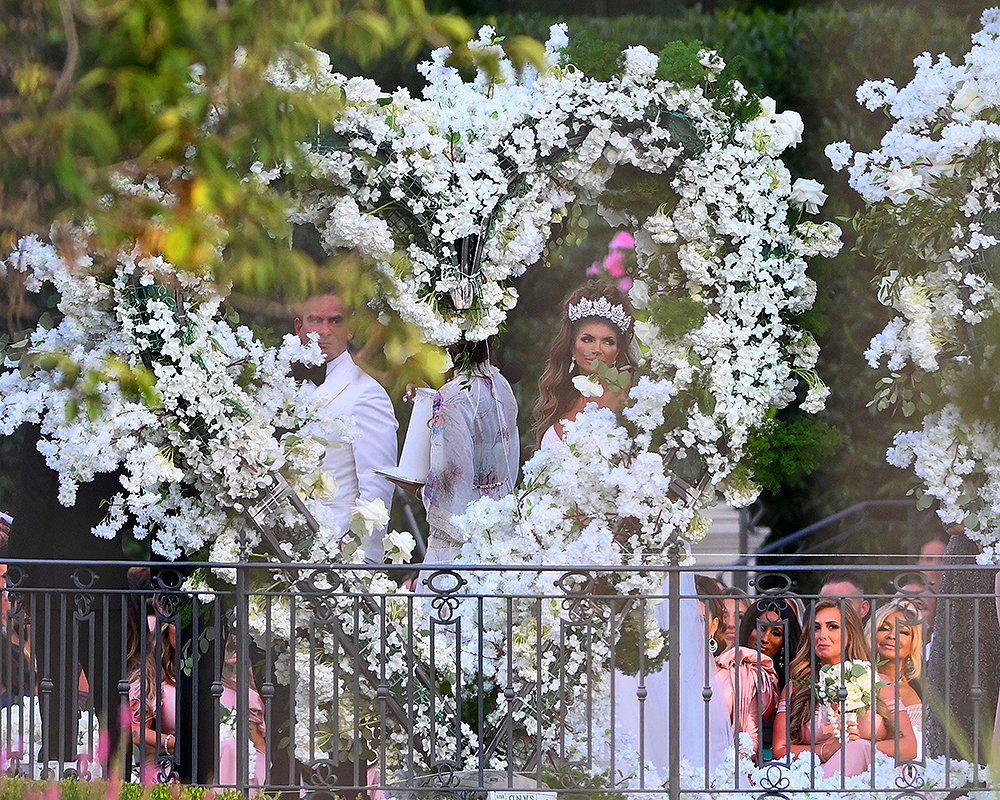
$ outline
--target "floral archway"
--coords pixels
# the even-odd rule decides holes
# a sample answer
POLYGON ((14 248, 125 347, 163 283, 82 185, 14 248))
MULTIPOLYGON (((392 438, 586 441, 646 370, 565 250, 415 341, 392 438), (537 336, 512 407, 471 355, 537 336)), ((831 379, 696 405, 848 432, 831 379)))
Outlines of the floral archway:
MULTIPOLYGON (((493 564, 663 565, 671 547, 702 535, 699 511, 720 491, 740 506, 757 494, 752 437, 767 436, 767 419, 802 395, 804 411, 819 411, 828 392, 814 371, 819 347, 799 321, 816 296, 806 260, 839 251, 839 228, 810 220, 825 198, 819 183, 792 177, 779 156, 802 135, 799 117, 745 91, 713 51, 676 43, 657 56, 639 46, 624 51, 615 74, 594 78, 557 26, 547 46, 548 64, 518 71, 505 58, 496 32, 485 27, 470 47, 490 68, 465 81, 440 50, 421 69, 429 84, 420 98, 333 73, 322 55, 273 65, 269 79, 290 91, 343 96, 343 112, 335 125, 306 144, 313 172, 303 177, 293 222, 315 225, 328 251, 351 250, 377 271, 385 306, 420 328, 426 341, 438 344, 485 338, 498 330, 517 297, 507 282, 538 261, 550 230, 574 203, 586 203, 635 234, 637 263, 631 295, 640 313, 635 327, 644 358, 622 417, 590 410, 569 427, 564 445, 535 455, 515 496, 472 505, 460 523, 470 539, 462 558, 493 564)), ((9 432, 25 421, 41 423, 48 462, 60 472, 67 502, 77 482, 99 471, 123 470, 123 485, 97 535, 110 535, 130 520, 163 556, 175 557, 205 548, 211 561, 238 561, 260 538, 249 513, 266 493, 287 486, 315 500, 325 483, 316 472, 323 450, 315 439, 295 433, 318 420, 287 374, 291 360, 319 360, 319 352, 290 338, 273 350, 220 316, 217 288, 133 246, 123 248, 116 265, 92 262, 82 226, 72 252, 31 238, 22 243, 7 267, 27 272, 34 286, 50 281, 60 294, 61 324, 34 333, 22 363, 7 362, 0 378, 0 431, 9 432)), ((318 654, 305 629, 278 657, 286 673, 299 666, 320 673, 317 685, 332 687, 329 696, 297 698, 316 709, 315 724, 332 738, 370 710, 371 696, 356 708, 345 702, 335 641, 318 654)), ((356 558, 356 540, 326 526, 320 505, 311 502, 320 531, 310 531, 292 506, 282 512, 290 555, 305 561, 343 563, 356 558)), ((452 643, 412 637, 401 627, 386 634, 363 614, 341 628, 372 653, 416 645, 420 659, 452 643)), ((552 590, 552 576, 514 572, 477 589, 527 596, 552 590)), ((570 710, 541 733, 552 747, 588 698, 583 672, 563 700, 570 710)), ((655 593, 660 579, 641 572, 621 572, 605 590, 622 595, 655 593)), ((651 658, 664 647, 652 609, 646 609, 642 639, 651 658)), ((371 574, 363 588, 373 594, 405 596, 387 577, 371 574)), ((462 651, 477 652, 476 636, 470 631, 462 651)), ((406 670, 406 664, 386 657, 387 668, 406 670)), ((542 622, 559 626, 558 608, 542 622)), ((432 724, 426 708, 415 729, 432 724)), ((560 657, 583 668, 573 651, 560 657)), ((497 719, 508 712, 498 696, 497 719)))
POLYGON ((983 29, 973 36, 973 46, 960 65, 925 53, 915 60, 916 76, 900 89, 890 80, 865 82, 858 91, 858 100, 871 110, 883 108, 894 123, 873 152, 854 152, 847 142, 832 143, 826 150, 835 168, 848 170, 851 186, 865 199, 866 211, 856 222, 865 245, 875 256, 879 273, 877 288, 879 300, 896 314, 873 340, 866 354, 870 365, 883 370, 873 402, 881 409, 899 413, 901 428, 887 456, 890 463, 916 472, 920 506, 935 504, 944 524, 963 523, 970 537, 982 546, 981 563, 1000 563, 1000 433, 996 379, 1000 349, 1000 295, 998 291, 996 246, 1000 243, 1000 196, 997 192, 1000 94, 997 66, 1000 53, 1000 11, 991 8, 982 14, 983 29))

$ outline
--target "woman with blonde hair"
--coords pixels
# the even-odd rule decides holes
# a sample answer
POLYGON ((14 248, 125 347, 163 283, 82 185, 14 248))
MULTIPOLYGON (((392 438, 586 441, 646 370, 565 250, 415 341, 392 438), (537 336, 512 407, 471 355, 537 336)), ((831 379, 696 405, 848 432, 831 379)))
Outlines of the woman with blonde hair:
POLYGON ((870 768, 875 750, 899 760, 914 759, 917 753, 916 740, 908 717, 902 714, 898 720, 898 748, 895 720, 886 703, 886 687, 874 699, 874 719, 871 710, 858 714, 857 719, 839 718, 838 710, 817 702, 814 689, 823 666, 838 666, 843 661, 871 663, 871 656, 867 647, 860 619, 851 606, 839 600, 821 598, 813 607, 809 628, 804 632, 798 651, 790 666, 790 680, 780 698, 774 724, 773 752, 776 759, 814 752, 826 777, 841 770, 846 777, 862 774, 870 768))
POLYGON ((923 718, 922 689, 919 679, 922 669, 923 624, 915 604, 908 598, 900 597, 881 607, 870 622, 866 639, 871 642, 873 630, 879 674, 889 682, 888 690, 891 695, 887 700, 892 707, 905 709, 915 734, 919 750, 922 737, 923 718))
POLYGON ((592 280, 571 294, 564 303, 562 321, 550 348, 547 363, 539 382, 539 397, 534 409, 533 439, 536 448, 563 438, 563 421, 574 419, 590 402, 619 411, 625 399, 625 392, 603 384, 596 377, 599 363, 622 370, 633 370, 637 364, 633 349, 634 310, 626 293, 608 280, 592 280), (582 393, 573 380, 582 376, 594 382, 595 392, 582 393))

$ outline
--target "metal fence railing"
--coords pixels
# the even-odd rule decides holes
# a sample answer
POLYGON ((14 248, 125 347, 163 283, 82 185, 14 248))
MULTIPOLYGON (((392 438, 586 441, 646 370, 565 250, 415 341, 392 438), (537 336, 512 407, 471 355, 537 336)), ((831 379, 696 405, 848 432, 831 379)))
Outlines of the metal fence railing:
POLYGON ((484 792, 626 795, 794 797, 804 792, 879 792, 934 798, 989 786, 1000 657, 994 567, 944 566, 942 585, 931 588, 914 566, 884 567, 863 577, 875 593, 811 607, 817 597, 790 595, 797 573, 744 568, 752 596, 726 601, 682 567, 663 568, 658 592, 641 596, 609 593, 630 567, 426 567, 418 574, 362 566, 230 564, 138 565, 10 561, 0 611, 0 767, 6 775, 99 777, 110 771, 146 782, 175 780, 253 792, 262 787, 286 797, 470 796, 484 792), (873 714, 852 718, 850 706, 865 689, 876 697, 873 714), (849 608, 866 600, 870 607, 868 629, 858 627, 849 608), (853 680, 848 661, 870 663, 874 651, 877 670, 853 680), (725 602, 734 608, 728 623, 738 649, 726 650, 725 602), (533 579, 531 594, 509 591, 519 575, 533 579), (881 689, 876 671, 907 677, 881 689))

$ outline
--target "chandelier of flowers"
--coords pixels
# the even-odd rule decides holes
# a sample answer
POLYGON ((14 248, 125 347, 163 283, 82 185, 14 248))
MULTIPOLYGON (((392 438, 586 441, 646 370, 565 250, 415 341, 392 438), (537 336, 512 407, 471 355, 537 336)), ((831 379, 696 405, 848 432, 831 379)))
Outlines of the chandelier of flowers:
POLYGON ((849 168, 850 182, 868 204, 856 223, 880 270, 879 300, 897 314, 871 342, 866 356, 871 366, 886 368, 874 401, 880 409, 898 408, 915 426, 897 434, 887 461, 901 467, 913 467, 922 486, 922 503, 927 507, 935 500, 944 523, 962 523, 982 547, 983 563, 1000 563, 1000 397, 995 379, 1000 370, 1000 290, 997 247, 1000 232, 1000 11, 991 8, 982 15, 983 29, 973 36, 973 45, 962 64, 952 64, 945 55, 935 61, 927 52, 915 60, 916 74, 910 83, 899 89, 889 80, 864 82, 857 99, 871 110, 883 108, 895 121, 875 151, 854 153, 846 142, 829 145, 827 152, 836 169, 849 168))

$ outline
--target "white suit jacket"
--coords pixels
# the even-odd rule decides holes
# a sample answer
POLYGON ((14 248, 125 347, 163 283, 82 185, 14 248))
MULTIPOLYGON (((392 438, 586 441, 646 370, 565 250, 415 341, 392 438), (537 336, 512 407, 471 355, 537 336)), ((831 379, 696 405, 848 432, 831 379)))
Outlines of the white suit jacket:
MULTIPOLYGON (((390 509, 394 487, 390 481, 376 474, 374 470, 392 470, 396 467, 397 447, 396 429, 398 425, 392 404, 384 388, 354 362, 348 351, 327 364, 327 375, 324 383, 316 387, 313 394, 322 415, 350 417, 356 425, 357 435, 353 442, 327 448, 323 469, 334 476, 338 487, 336 495, 324 504, 333 512, 339 530, 346 530, 350 522, 351 510, 358 500, 369 501, 379 498, 390 509)), ((374 531, 371 538, 364 548, 366 560, 381 563, 385 557, 382 539, 385 533, 384 529, 374 531)))

